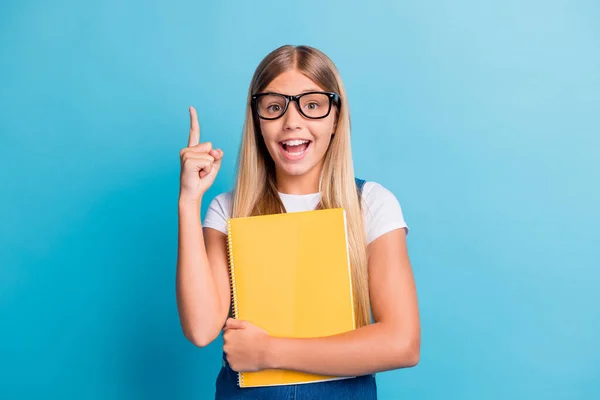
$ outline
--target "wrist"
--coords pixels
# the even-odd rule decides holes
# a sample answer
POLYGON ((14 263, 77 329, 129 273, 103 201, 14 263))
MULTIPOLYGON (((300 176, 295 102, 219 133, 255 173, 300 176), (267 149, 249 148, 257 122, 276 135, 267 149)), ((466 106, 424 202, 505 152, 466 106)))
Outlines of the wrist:
POLYGON ((178 203, 180 207, 185 207, 183 208, 192 207, 198 208, 201 206, 202 200, 202 196, 198 197, 189 197, 180 194, 178 199, 178 203))
POLYGON ((281 368, 277 350, 278 346, 278 338, 270 336, 266 337, 263 358, 265 366, 265 369, 279 369, 281 368))

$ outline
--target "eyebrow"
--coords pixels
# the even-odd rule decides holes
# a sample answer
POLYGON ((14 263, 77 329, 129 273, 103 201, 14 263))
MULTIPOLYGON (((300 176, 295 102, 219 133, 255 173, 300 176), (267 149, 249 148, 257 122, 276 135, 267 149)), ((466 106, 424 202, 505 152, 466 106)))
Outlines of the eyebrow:
MULTIPOLYGON (((324 91, 321 89, 315 88, 311 88, 305 90, 298 94, 301 94, 309 92, 320 92, 324 91)), ((265 89, 264 92, 273 92, 275 93, 286 94, 281 92, 275 89, 265 89)))

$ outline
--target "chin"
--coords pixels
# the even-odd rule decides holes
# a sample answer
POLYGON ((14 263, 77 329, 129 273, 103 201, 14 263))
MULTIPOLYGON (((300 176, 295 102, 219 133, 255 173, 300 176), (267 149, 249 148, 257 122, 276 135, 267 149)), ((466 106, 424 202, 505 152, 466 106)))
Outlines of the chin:
POLYGON ((304 175, 313 169, 314 165, 305 164, 305 163, 300 164, 292 165, 284 161, 283 162, 279 161, 276 165, 277 169, 286 175, 291 176, 300 176, 304 175))

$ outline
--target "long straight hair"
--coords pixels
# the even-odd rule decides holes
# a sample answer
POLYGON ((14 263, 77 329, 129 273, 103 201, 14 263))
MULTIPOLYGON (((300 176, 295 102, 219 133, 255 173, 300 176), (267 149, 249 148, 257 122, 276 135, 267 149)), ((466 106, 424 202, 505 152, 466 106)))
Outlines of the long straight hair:
POLYGON ((275 166, 260 132, 259 118, 254 116, 251 104, 251 95, 260 92, 281 73, 290 70, 297 70, 305 75, 325 90, 340 94, 341 104, 337 113, 337 125, 329 147, 325 155, 319 185, 321 197, 317 209, 344 208, 347 216, 349 251, 353 289, 353 295, 357 327, 365 326, 371 322, 371 314, 368 279, 366 238, 361 204, 357 192, 351 150, 350 132, 351 124, 348 103, 345 90, 337 68, 328 56, 319 50, 308 46, 299 46, 285 45, 274 50, 261 61, 254 74, 249 88, 242 142, 238 158, 238 168, 233 196, 232 218, 281 213, 285 213, 285 208, 279 196, 275 175, 275 166))

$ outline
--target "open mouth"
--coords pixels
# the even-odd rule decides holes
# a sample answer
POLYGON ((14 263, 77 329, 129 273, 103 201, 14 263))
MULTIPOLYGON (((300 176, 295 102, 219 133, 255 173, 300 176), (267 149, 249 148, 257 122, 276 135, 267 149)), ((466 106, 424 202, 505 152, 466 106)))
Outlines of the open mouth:
POLYGON ((291 140, 289 141, 281 142, 279 143, 285 153, 293 157, 302 156, 310 146, 313 141, 307 140, 291 140))

